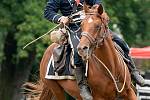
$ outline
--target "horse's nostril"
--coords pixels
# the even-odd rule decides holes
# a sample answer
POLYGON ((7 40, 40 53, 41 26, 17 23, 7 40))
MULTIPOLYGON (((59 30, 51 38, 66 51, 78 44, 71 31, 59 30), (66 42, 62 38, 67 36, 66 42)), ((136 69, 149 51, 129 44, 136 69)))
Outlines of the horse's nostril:
POLYGON ((85 46, 84 45, 83 50, 87 50, 89 48, 85 46))
POLYGON ((83 58, 81 59, 86 59, 88 51, 88 47, 86 46, 78 46, 78 54, 83 58))
POLYGON ((78 51, 81 50, 81 47, 77 47, 78 51))
POLYGON ((83 51, 88 49, 88 47, 86 46, 80 46, 79 48, 78 46, 78 51, 83 51))

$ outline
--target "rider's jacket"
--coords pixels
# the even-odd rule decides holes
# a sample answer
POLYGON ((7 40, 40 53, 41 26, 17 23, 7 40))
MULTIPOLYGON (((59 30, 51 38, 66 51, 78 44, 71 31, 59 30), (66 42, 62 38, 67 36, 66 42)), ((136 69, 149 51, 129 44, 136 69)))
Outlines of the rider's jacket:
MULTIPOLYGON (((62 16, 67 16, 71 15, 72 11, 73 13, 73 7, 74 9, 73 5, 75 2, 75 0, 49 0, 47 3, 47 4, 44 11, 44 17, 50 21, 57 23, 58 23, 58 19, 62 16), (60 12, 60 13, 57 12, 61 11, 60 12)), ((95 4, 100 4, 101 2, 101 0, 84 0, 80 0, 80 2, 82 5, 84 1, 86 1, 87 4, 91 6, 95 4)), ((79 5, 81 6, 80 3, 79 5)))

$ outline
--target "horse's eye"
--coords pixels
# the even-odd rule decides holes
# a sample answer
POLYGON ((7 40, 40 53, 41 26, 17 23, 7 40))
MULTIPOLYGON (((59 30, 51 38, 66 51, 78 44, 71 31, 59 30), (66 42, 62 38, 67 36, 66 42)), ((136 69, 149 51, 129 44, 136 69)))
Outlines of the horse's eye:
POLYGON ((100 29, 101 27, 101 25, 96 25, 96 29, 100 29))

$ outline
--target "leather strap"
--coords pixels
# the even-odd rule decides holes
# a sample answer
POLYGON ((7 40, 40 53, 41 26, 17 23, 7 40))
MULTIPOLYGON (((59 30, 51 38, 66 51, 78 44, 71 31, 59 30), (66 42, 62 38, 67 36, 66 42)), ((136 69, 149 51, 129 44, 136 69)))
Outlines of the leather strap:
POLYGON ((77 5, 77 7, 80 2, 80 0, 75 0, 77 5))

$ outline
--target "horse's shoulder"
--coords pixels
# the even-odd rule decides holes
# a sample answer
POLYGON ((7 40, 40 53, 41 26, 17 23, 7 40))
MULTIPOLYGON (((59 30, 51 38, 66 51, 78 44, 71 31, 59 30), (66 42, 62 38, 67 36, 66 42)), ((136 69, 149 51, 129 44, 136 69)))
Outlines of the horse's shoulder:
POLYGON ((48 57, 51 55, 52 55, 53 49, 57 46, 59 45, 56 43, 52 43, 52 44, 48 46, 48 47, 45 51, 43 57, 43 58, 48 57))
POLYGON ((46 61, 51 57, 54 47, 58 46, 58 44, 54 43, 52 43, 52 44, 48 46, 48 47, 45 51, 41 60, 41 61, 40 65, 43 66, 41 65, 45 63, 45 61, 46 61))
POLYGON ((53 51, 53 49, 57 46, 59 45, 56 43, 51 43, 53 44, 49 45, 45 52, 45 53, 53 51))

